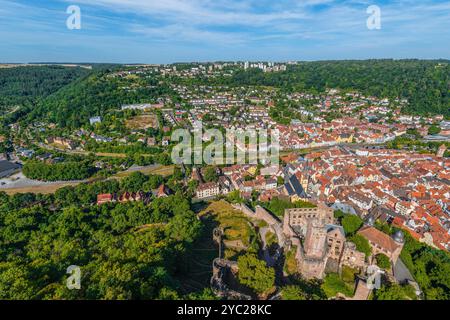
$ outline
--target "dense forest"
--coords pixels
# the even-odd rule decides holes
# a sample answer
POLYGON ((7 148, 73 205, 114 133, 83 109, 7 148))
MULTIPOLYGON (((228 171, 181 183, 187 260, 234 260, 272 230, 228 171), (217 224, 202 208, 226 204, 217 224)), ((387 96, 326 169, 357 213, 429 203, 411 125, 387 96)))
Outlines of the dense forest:
POLYGON ((340 88, 346 90, 356 90, 368 95, 392 98, 404 98, 409 100, 409 106, 403 111, 414 114, 443 114, 450 117, 450 61, 400 60, 367 60, 365 61, 334 61, 304 62, 290 66, 286 72, 266 73, 258 69, 251 69, 247 71, 239 71, 232 77, 220 79, 219 82, 230 85, 262 85, 279 87, 288 91, 295 91, 310 90, 318 92, 322 92, 328 88, 340 88))
POLYGON ((109 77, 106 75, 112 70, 100 70, 85 78, 75 81, 39 103, 36 108, 30 115, 34 119, 43 117, 64 127, 78 128, 88 122, 90 117, 94 116, 103 115, 109 110, 117 110, 124 104, 156 102, 158 98, 172 91, 167 85, 158 85, 158 81, 154 79, 147 79, 141 83, 139 88, 131 89, 127 87, 130 84, 126 81, 109 77))
POLYGON ((0 69, 0 108, 27 104, 35 102, 38 98, 44 98, 57 91, 71 82, 76 79, 87 75, 90 71, 86 69, 78 67, 46 66, 29 66, 25 67, 7 68, 0 69))
POLYGON ((66 162, 53 164, 48 164, 38 161, 28 161, 23 167, 23 174, 27 177, 34 180, 47 181, 60 181, 83 180, 90 177, 96 172, 95 168, 91 165, 89 161, 70 162, 66 162))
MULTIPOLYGON (((185 260, 188 255, 193 241, 198 237, 202 227, 195 215, 190 209, 190 203, 183 195, 177 194, 166 198, 154 199, 150 205, 145 205, 141 202, 95 206, 91 206, 99 193, 127 191, 129 186, 141 181, 142 176, 134 176, 120 181, 109 181, 64 188, 51 195, 46 196, 27 194, 10 196, 0 192, 0 299, 176 299, 183 296, 177 276, 187 273, 185 260), (65 272, 70 265, 80 266, 82 274, 81 290, 69 290, 66 286, 67 277, 71 276, 65 272)), ((203 298, 211 298, 212 294, 207 291, 198 293, 203 298)), ((196 298, 191 295, 187 298, 196 298)))

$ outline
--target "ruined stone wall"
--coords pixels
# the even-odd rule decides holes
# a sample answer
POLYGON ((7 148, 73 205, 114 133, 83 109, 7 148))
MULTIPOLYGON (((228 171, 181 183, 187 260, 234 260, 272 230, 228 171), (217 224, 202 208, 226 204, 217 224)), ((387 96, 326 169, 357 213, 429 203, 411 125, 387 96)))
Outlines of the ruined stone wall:
POLYGON ((257 206, 256 209, 256 213, 257 219, 263 220, 264 221, 270 225, 273 226, 271 225, 279 224, 280 222, 280 220, 276 217, 274 216, 262 207, 261 206, 257 206))

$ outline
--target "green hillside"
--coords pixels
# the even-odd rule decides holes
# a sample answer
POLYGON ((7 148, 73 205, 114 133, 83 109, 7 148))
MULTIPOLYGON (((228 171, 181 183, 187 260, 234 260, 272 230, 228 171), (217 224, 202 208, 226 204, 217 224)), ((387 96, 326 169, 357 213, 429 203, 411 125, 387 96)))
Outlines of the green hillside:
MULTIPOLYGON (((303 62, 289 66, 287 72, 265 73, 258 69, 238 70, 232 77, 198 78, 192 81, 199 85, 223 84, 233 86, 260 85, 277 87, 286 92, 300 91, 324 92, 328 88, 340 88, 344 90, 357 90, 368 96, 409 99, 409 103, 404 112, 412 114, 442 114, 450 118, 450 63, 446 60, 366 60, 364 61, 331 61, 303 62)), ((15 119, 22 118, 31 111, 29 119, 34 120, 45 119, 66 127, 76 128, 88 122, 89 117, 99 115, 128 103, 151 103, 163 96, 175 96, 167 79, 157 76, 145 77, 113 77, 109 76, 120 66, 106 66, 89 71, 81 68, 66 68, 58 66, 28 67, 0 69, 0 110, 6 106, 27 105, 15 115, 15 119)), ((172 84, 178 80, 170 78, 172 84)))
POLYGON ((407 98, 410 103, 405 112, 416 114, 443 114, 450 117, 450 61, 444 60, 366 60, 364 61, 332 61, 304 62, 290 66, 286 72, 276 73, 264 73, 260 70, 254 69, 238 72, 231 78, 220 79, 223 83, 234 85, 262 85, 279 87, 288 91, 314 90, 320 92, 328 88, 340 88, 346 90, 357 90, 367 95, 372 95, 380 97, 398 98, 407 98))
POLYGON ((154 79, 142 79, 136 89, 130 87, 130 83, 136 82, 125 79, 108 77, 112 70, 100 70, 86 77, 73 82, 39 103, 36 109, 32 112, 31 116, 33 119, 44 118, 56 123, 63 127, 71 127, 76 128, 88 122, 89 118, 96 115, 102 115, 108 110, 120 108, 122 104, 156 102, 158 98, 170 91, 169 87, 165 85, 159 85, 158 81, 154 79))
POLYGON ((22 66, 24 67, 6 68, 0 69, 0 109, 3 108, 31 103, 40 98, 44 98, 70 83, 74 80, 88 74, 89 70, 77 67, 49 66, 22 66))

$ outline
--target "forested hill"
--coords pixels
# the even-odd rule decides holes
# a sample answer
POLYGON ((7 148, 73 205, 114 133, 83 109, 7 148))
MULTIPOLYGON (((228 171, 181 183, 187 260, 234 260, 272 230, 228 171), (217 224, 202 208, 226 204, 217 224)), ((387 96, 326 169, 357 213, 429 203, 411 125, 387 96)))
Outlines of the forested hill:
POLYGON ((260 70, 253 69, 236 73, 233 77, 222 79, 224 83, 231 85, 261 85, 274 86, 290 90, 316 90, 321 92, 328 88, 355 89, 367 95, 394 98, 400 97, 408 99, 410 103, 405 112, 415 114, 443 114, 450 117, 450 60, 367 60, 365 61, 333 61, 303 62, 296 65, 289 66, 287 72, 273 73, 264 73, 260 70))
POLYGON ((173 93, 167 83, 159 83, 159 80, 152 78, 140 79, 137 87, 131 88, 128 79, 124 79, 109 77, 113 69, 98 70, 87 77, 75 81, 40 102, 30 115, 34 119, 44 118, 48 120, 56 123, 63 127, 68 127, 77 128, 84 124, 88 123, 89 117, 102 115, 106 112, 113 109, 119 109, 123 104, 156 102, 158 98, 166 94, 173 93))
POLYGON ((86 69, 78 67, 48 66, 22 66, 11 68, 0 68, 0 110, 10 107, 28 105, 33 103, 37 100, 48 96, 70 83, 76 79, 87 75, 90 71, 86 69))
MULTIPOLYGON (((313 91, 324 92, 328 88, 340 88, 346 90, 357 90, 364 94, 394 99, 398 97, 408 99, 410 103, 404 112, 414 114, 442 114, 450 118, 450 60, 366 60, 364 61, 331 61, 303 62, 289 66, 287 72, 264 73, 258 69, 242 70, 238 71, 231 77, 197 79, 198 83, 207 85, 224 84, 232 86, 255 85, 264 85, 278 87, 285 91, 313 91)), ((164 96, 175 97, 167 79, 162 79, 157 77, 143 78, 133 80, 110 77, 111 72, 123 68, 117 65, 111 66, 103 65, 91 71, 80 68, 67 68, 60 66, 25 67, 6 69, 0 69, 0 112, 3 106, 27 105, 15 114, 13 120, 29 115, 29 119, 34 120, 44 119, 57 123, 63 127, 77 128, 81 125, 86 124, 91 116, 102 115, 109 110, 119 108, 122 104, 135 103, 151 103, 164 96)))

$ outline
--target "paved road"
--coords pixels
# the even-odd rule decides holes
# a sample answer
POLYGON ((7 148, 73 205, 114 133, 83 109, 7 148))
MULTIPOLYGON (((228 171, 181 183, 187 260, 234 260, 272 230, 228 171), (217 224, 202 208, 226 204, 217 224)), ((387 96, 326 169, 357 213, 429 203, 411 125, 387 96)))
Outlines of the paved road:
POLYGON ((294 152, 300 153, 317 152, 326 150, 337 147, 347 147, 352 149, 364 147, 383 147, 387 144, 385 143, 372 143, 374 144, 366 143, 355 144, 351 143, 352 144, 346 143, 339 143, 334 145, 326 146, 313 147, 302 149, 284 149, 280 150, 280 156, 287 155, 294 152))

